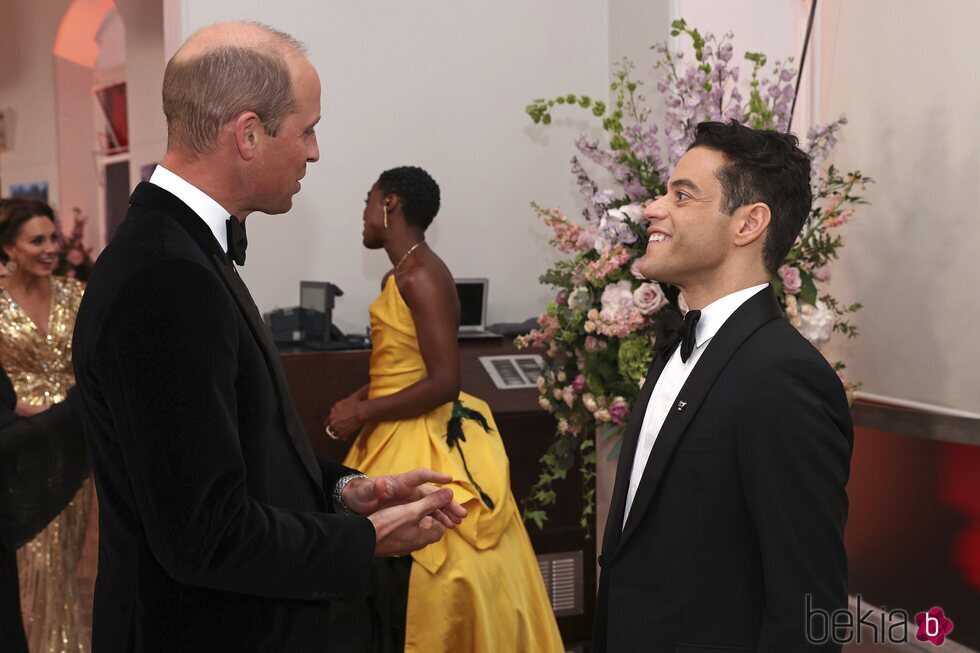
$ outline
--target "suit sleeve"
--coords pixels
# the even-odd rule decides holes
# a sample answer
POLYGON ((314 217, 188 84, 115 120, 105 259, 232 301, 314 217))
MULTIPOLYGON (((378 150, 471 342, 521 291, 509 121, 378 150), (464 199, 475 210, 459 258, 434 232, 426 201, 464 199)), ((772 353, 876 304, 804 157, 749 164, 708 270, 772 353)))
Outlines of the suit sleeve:
MULTIPOLYGON (((847 564, 843 538, 848 505, 845 487, 848 479, 853 435, 850 414, 842 384, 831 368, 814 352, 813 356, 781 359, 760 375, 757 386, 750 395, 738 427, 738 455, 746 501, 757 532, 765 579, 766 607, 758 651, 762 653, 788 653, 798 651, 840 651, 840 646, 815 647, 806 642, 807 607, 831 612, 847 606, 847 564)), ((821 640, 824 633, 812 633, 821 640)))
POLYGON ((113 302, 98 347, 99 373, 147 542, 154 556, 175 580, 191 585, 276 598, 312 599, 352 597, 365 587, 374 553, 375 532, 367 518, 288 510, 260 503, 249 496, 244 459, 239 440, 236 391, 238 342, 237 309, 218 278, 210 270, 188 261, 176 259, 156 264, 134 277, 113 302))

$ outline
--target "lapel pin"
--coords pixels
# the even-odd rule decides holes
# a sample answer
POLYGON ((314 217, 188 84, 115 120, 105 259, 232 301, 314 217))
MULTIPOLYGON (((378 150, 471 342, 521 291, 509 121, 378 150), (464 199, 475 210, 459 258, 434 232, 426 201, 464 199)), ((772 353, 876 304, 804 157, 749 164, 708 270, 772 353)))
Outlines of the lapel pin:
POLYGON ((679 401, 677 405, 677 409, 678 411, 682 411, 686 408, 687 404, 687 402, 683 401, 679 401))

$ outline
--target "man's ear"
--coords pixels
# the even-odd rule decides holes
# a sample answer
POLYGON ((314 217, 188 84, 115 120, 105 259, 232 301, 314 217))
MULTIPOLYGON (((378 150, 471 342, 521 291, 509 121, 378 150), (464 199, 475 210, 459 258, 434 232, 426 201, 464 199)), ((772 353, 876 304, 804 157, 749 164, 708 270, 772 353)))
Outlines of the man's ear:
POLYGON ((265 135, 264 127, 258 116, 253 112, 246 112, 239 115, 233 122, 234 135, 239 154, 243 160, 250 161, 255 157, 259 140, 265 135))
POLYGON ((741 247, 757 242, 764 242, 764 237, 771 220, 771 213, 767 204, 759 202, 740 208, 738 212, 738 229, 735 235, 735 245, 741 247))

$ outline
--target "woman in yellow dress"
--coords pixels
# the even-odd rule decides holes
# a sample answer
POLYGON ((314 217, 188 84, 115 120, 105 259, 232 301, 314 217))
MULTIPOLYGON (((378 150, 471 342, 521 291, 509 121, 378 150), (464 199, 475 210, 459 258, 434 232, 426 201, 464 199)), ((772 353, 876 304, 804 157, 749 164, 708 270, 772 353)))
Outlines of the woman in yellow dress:
MULTIPOLYGON (((59 246, 53 211, 47 204, 35 200, 16 199, 6 201, 0 211, 0 260, 9 272, 0 289, 0 362, 12 381, 17 397, 16 412, 24 416, 35 415, 64 400, 68 391, 74 384, 71 355, 72 332, 83 289, 78 281, 52 275, 58 263, 59 246)), ((22 606, 29 647, 32 653, 82 653, 90 648, 79 605, 79 593, 75 573, 82 551, 92 498, 92 482, 88 479, 68 506, 34 539, 17 551, 22 606)))
MULTIPOLYGON (((460 308, 451 271, 424 241, 424 233, 439 209, 439 187, 421 168, 403 167, 385 171, 367 195, 364 217, 363 244, 370 249, 385 249, 394 267, 383 279, 381 294, 370 308, 372 347, 369 384, 332 407, 326 434, 344 439, 361 431, 343 464, 373 476, 407 468, 426 467, 452 475, 454 498, 468 510, 468 516, 439 542, 412 554, 404 622, 404 651, 424 653, 520 652, 550 653, 564 650, 538 565, 510 487, 509 461, 487 403, 460 391, 460 369, 457 336, 460 308)), ((376 592, 383 597, 391 591, 390 583, 376 592)))

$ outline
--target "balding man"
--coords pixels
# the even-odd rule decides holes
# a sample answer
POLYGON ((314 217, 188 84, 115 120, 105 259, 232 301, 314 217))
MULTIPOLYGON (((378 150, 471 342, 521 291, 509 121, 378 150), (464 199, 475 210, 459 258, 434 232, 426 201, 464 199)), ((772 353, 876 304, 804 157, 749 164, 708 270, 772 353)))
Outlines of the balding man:
POLYGON ((288 210, 308 165, 320 157, 314 129, 320 115, 320 79, 297 40, 262 25, 233 23, 212 26, 194 34, 167 65, 163 93, 169 136, 167 153, 148 183, 139 184, 131 198, 129 214, 96 265, 78 316, 74 340, 74 364, 100 501, 100 554, 94 613, 93 649, 101 653, 116 651, 322 651, 328 644, 326 599, 353 597, 366 586, 373 556, 404 555, 434 541, 466 514, 446 490, 426 484, 449 482, 449 477, 426 470, 368 480, 341 466, 317 460, 297 416, 272 339, 234 265, 244 263, 244 219, 254 211, 277 215, 288 210))

